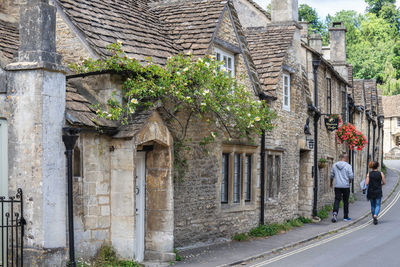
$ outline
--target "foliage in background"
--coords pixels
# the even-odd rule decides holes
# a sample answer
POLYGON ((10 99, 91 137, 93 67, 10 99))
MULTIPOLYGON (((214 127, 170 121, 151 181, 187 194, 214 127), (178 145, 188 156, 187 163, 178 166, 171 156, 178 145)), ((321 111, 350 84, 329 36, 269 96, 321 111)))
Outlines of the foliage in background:
POLYGON ((384 95, 391 95, 400 94, 400 24, 400 10, 395 6, 396 0, 365 0, 368 6, 365 14, 360 14, 351 10, 343 10, 333 15, 328 15, 324 22, 319 18, 317 12, 311 7, 307 5, 300 5, 299 10, 299 18, 310 22, 310 31, 320 33, 323 39, 324 45, 328 45, 329 39, 328 29, 332 24, 332 22, 343 21, 347 30, 346 37, 346 47, 348 62, 354 66, 354 79, 376 79, 379 87, 383 92, 384 95))

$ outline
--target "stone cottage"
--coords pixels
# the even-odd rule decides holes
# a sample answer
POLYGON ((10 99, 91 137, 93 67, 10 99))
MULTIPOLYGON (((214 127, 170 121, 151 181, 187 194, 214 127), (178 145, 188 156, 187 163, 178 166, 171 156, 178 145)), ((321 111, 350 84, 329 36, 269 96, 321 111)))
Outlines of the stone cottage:
MULTIPOLYGON (((194 154, 188 155, 189 169, 184 182, 174 184, 172 163, 173 139, 162 114, 155 109, 136 113, 130 126, 122 127, 96 116, 92 104, 103 103, 111 93, 121 87, 121 76, 112 74, 94 75, 66 75, 67 69, 61 65, 84 58, 107 56, 106 45, 121 41, 127 54, 139 60, 152 56, 153 62, 163 65, 168 57, 180 53, 192 53, 195 57, 214 53, 217 58, 230 59, 232 71, 256 98, 261 91, 258 79, 236 11, 230 1, 136 1, 134 6, 123 0, 110 6, 98 1, 58 1, 50 2, 39 0, 30 2, 21 8, 19 39, 16 24, 11 25, 10 37, 3 49, 7 55, 2 74, 1 115, 9 126, 3 139, 8 146, 8 174, 1 175, 10 196, 19 187, 23 189, 27 202, 24 215, 27 220, 25 262, 41 265, 63 265, 66 259, 67 230, 64 144, 61 137, 75 131, 80 133, 73 155, 74 216, 75 246, 78 257, 92 258, 102 244, 108 243, 114 246, 119 256, 124 258, 168 261, 174 259, 173 248, 229 236, 236 232, 246 231, 258 223, 256 191, 257 183, 257 145, 253 143, 217 143, 207 155, 196 149, 202 134, 198 127, 208 127, 201 121, 187 132, 193 141, 194 154), (234 195, 233 174, 226 173, 226 182, 221 177, 223 163, 244 168, 234 195), (222 183, 230 186, 223 195, 222 183), (246 186, 241 182, 246 168, 246 186), (13 54, 18 54, 14 62, 9 62, 13 54), (243 186, 248 192, 236 191, 243 186), (241 223, 234 222, 240 217, 241 223)), ((19 14, 10 6, 9 14, 19 14)))
POLYGON ((96 0, 32 0, 22 7, 19 20, 19 8, 25 1, 11 4, 10 0, 1 2, 0 31, 0 129, 1 161, 1 193, 12 196, 21 187, 24 193, 26 228, 26 262, 43 266, 62 266, 67 259, 67 239, 66 166, 62 136, 79 133, 73 153, 73 180, 75 248, 78 257, 92 258, 103 243, 111 244, 121 258, 168 261, 174 259, 173 247, 182 248, 229 239, 236 233, 246 232, 261 222, 279 222, 299 216, 310 217, 319 208, 333 199, 328 186, 329 167, 346 148, 335 141, 334 132, 328 132, 323 122, 325 114, 340 114, 345 121, 350 120, 348 101, 352 84, 351 68, 345 58, 345 30, 340 23, 331 28, 331 49, 322 48, 320 36, 309 36, 297 17, 297 0, 272 1, 271 15, 250 0, 211 0, 159 1, 153 0, 115 1, 111 4, 96 0), (181 53, 191 53, 194 57, 213 55, 224 60, 233 75, 258 99, 260 95, 268 100, 279 117, 274 130, 266 133, 265 139, 243 140, 217 139, 205 155, 199 144, 210 126, 198 118, 187 130, 191 150, 184 154, 189 167, 183 180, 174 180, 173 155, 175 127, 160 108, 135 112, 130 125, 123 126, 97 116, 92 104, 104 103, 113 92, 120 90, 124 76, 113 73, 93 73, 73 75, 65 68, 66 64, 84 59, 106 57, 108 53, 106 45, 121 42, 128 55, 141 61, 150 56, 156 64, 164 65, 168 57, 181 53), (328 159, 328 168, 317 169, 317 161, 323 157, 328 159))
POLYGON ((400 99, 400 95, 395 95, 393 96, 384 96, 382 99, 383 104, 384 124, 384 142, 383 151, 385 159, 400 159, 400 99))

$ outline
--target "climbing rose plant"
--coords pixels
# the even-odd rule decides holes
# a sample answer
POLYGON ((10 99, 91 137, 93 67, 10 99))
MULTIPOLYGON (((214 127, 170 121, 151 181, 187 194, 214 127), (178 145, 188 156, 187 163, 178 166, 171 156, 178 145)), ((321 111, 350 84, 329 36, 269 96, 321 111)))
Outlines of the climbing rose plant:
MULTIPOLYGON (((252 92, 225 72, 221 62, 217 61, 214 56, 207 56, 197 59, 190 55, 179 55, 168 58, 165 66, 154 64, 149 58, 145 64, 129 57, 123 52, 121 42, 108 46, 111 56, 99 60, 88 59, 79 64, 71 64, 70 67, 78 73, 84 73, 111 70, 123 74, 126 78, 123 83, 122 89, 122 101, 114 95, 107 101, 108 109, 97 109, 97 115, 112 120, 118 120, 124 123, 129 123, 129 118, 138 109, 151 107, 158 103, 171 117, 177 120, 176 114, 181 111, 186 111, 190 117, 194 115, 224 130, 231 138, 233 133, 237 134, 241 137, 249 136, 253 133, 260 133, 264 130, 270 131, 273 127, 272 120, 277 116, 270 109, 265 101, 258 100, 252 92)), ((185 139, 185 122, 180 120, 179 124, 182 128, 182 133, 178 138, 185 139)), ((213 140, 218 133, 210 130, 209 137, 213 140)))
POLYGON ((357 150, 361 150, 366 146, 367 142, 367 141, 364 135, 359 131, 355 129, 354 125, 350 124, 351 123, 346 123, 339 127, 337 131, 336 130, 336 135, 340 143, 344 143, 348 145, 350 150, 355 150, 353 149, 357 148, 357 150))
POLYGON ((191 55, 178 55, 168 58, 164 67, 153 63, 150 58, 145 62, 140 62, 133 58, 129 58, 122 49, 122 44, 118 42, 107 47, 111 55, 106 58, 97 60, 89 59, 83 61, 79 64, 71 64, 70 68, 79 73, 110 71, 120 73, 124 78, 122 92, 116 92, 107 102, 107 109, 97 105, 97 115, 112 120, 117 120, 127 124, 136 111, 154 106, 159 107, 173 120, 177 122, 178 130, 174 130, 175 167, 182 170, 187 167, 182 152, 186 146, 186 133, 189 125, 195 117, 211 124, 207 133, 198 133, 205 136, 200 145, 204 145, 214 141, 219 131, 213 129, 221 129, 227 139, 233 138, 250 137, 257 133, 273 129, 273 121, 277 115, 270 109, 265 101, 260 101, 253 91, 231 77, 224 68, 222 63, 216 60, 214 56, 208 56, 196 58, 191 55))

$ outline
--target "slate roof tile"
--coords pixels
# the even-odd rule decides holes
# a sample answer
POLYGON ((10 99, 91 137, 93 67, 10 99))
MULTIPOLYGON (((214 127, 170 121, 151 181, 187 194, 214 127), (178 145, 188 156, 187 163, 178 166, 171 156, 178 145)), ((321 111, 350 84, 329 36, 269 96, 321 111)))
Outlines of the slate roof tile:
POLYGON ((281 71, 286 56, 287 50, 291 44, 294 36, 295 26, 284 26, 272 25, 265 28, 248 28, 245 33, 253 60, 257 70, 263 89, 268 91, 275 90, 278 83, 278 77, 281 71))
POLYGON ((400 117, 400 93, 399 95, 387 96, 383 96, 382 98, 382 102, 383 110, 385 118, 394 117, 400 117))
POLYGON ((86 35, 88 43, 92 45, 94 50, 102 56, 108 55, 106 48, 108 44, 117 42, 117 37, 122 42, 124 50, 131 56, 139 59, 143 59, 147 57, 152 57, 155 63, 163 64, 169 56, 177 53, 181 49, 167 37, 164 25, 159 21, 157 16, 148 7, 146 0, 110 0, 106 1, 98 0, 57 0, 57 2, 65 13, 71 20, 74 25, 86 35))
POLYGON ((11 61, 16 53, 18 49, 19 45, 19 33, 18 26, 12 23, 7 22, 2 20, 0 20, 0 55, 2 54, 5 58, 6 60, 11 61))

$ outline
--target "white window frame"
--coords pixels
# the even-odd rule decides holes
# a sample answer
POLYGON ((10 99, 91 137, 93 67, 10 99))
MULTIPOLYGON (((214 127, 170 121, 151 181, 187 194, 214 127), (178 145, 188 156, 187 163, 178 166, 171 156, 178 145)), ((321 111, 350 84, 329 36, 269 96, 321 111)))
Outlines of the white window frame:
POLYGON ((225 71, 226 69, 228 74, 229 72, 231 77, 235 77, 235 55, 232 53, 221 49, 216 47, 214 50, 217 61, 218 60, 223 62, 225 57, 226 59, 226 60, 224 65, 225 71), (231 66, 230 67, 228 66, 229 62, 229 58, 231 62, 231 66))
POLYGON ((282 103, 282 108, 287 111, 290 111, 290 106, 291 100, 290 102, 291 88, 291 82, 290 75, 288 74, 283 74, 282 77, 282 88, 283 92, 282 103), (287 104, 285 104, 285 100, 287 97, 287 104), (286 80, 287 78, 287 84, 285 84, 286 80), (286 92, 286 87, 287 89, 287 95, 286 92))

